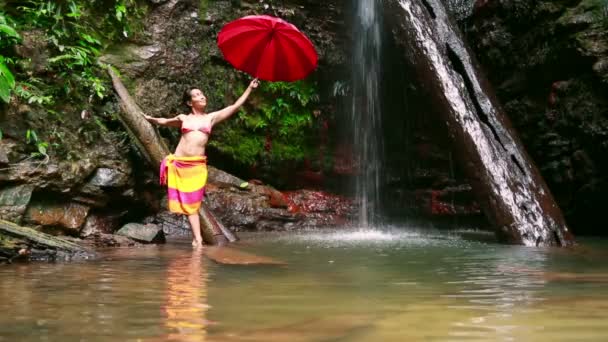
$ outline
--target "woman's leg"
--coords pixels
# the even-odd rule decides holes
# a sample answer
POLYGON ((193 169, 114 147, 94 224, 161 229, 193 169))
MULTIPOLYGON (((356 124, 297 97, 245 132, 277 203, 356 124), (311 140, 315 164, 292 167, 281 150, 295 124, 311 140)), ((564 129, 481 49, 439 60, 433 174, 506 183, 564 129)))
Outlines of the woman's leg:
POLYGON ((197 247, 201 247, 203 246, 203 242, 201 234, 199 213, 188 215, 188 219, 192 230, 193 236, 193 246, 197 247))

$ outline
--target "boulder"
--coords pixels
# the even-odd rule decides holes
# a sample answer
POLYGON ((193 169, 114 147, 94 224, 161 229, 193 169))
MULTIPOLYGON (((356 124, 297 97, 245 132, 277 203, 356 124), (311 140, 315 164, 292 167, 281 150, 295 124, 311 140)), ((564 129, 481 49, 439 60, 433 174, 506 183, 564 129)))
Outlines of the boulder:
POLYGON ((10 221, 19 223, 21 220, 29 202, 34 188, 32 185, 16 185, 3 188, 0 188, 0 219, 4 219, 10 221))
POLYGON ((24 221, 38 225, 52 227, 59 227, 68 234, 76 236, 79 235, 80 229, 84 224, 89 211, 90 207, 82 204, 71 202, 64 203, 49 201, 38 201, 30 204, 25 213, 24 221))
POLYGON ((128 223, 118 230, 116 234, 128 237, 134 240, 145 243, 165 243, 166 241, 164 233, 161 227, 154 224, 148 224, 128 223))
POLYGON ((86 238, 98 234, 112 234, 119 226, 119 222, 120 216, 106 213, 93 213, 87 217, 83 227, 80 232, 80 237, 86 238))
POLYGON ((119 170, 111 168, 100 167, 96 169, 88 183, 89 184, 94 186, 103 187, 122 187, 127 184, 129 179, 129 175, 119 170))

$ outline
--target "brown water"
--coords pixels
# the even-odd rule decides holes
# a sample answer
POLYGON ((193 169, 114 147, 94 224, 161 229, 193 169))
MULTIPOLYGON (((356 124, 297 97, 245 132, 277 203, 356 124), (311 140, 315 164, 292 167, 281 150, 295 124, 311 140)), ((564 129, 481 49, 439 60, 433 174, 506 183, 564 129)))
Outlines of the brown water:
POLYGON ((399 230, 368 231, 334 233, 312 232, 295 235, 269 234, 244 235, 241 249, 286 261, 288 266, 240 266, 216 264, 191 249, 188 241, 176 241, 166 245, 104 251, 99 260, 68 264, 56 263, 19 264, 0 267, 0 341, 370 341, 407 341, 411 340, 454 341, 467 340, 500 341, 608 341, 608 241, 590 241, 588 246, 574 251, 539 249, 502 245, 463 239, 464 233, 419 232, 399 230))

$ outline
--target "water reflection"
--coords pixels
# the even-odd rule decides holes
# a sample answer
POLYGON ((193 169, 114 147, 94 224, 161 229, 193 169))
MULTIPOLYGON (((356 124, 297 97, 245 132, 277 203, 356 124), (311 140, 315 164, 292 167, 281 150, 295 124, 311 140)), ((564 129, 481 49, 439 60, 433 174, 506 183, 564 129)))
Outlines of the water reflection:
POLYGON ((207 324, 206 313, 209 307, 207 303, 207 285, 208 275, 206 266, 203 260, 203 251, 199 250, 187 251, 177 256, 169 262, 167 270, 167 286, 165 303, 162 310, 165 315, 165 327, 168 332, 165 338, 169 340, 184 341, 205 341, 207 324))

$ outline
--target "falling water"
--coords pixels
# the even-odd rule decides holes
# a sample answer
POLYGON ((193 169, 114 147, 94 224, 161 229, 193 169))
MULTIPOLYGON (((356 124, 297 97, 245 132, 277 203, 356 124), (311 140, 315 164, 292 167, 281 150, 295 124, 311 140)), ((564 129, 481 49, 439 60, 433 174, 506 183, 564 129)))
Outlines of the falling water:
POLYGON ((356 194, 361 203, 359 215, 359 223, 363 228, 375 223, 379 206, 380 192, 379 188, 383 150, 382 143, 380 139, 381 125, 381 109, 379 95, 379 84, 381 68, 381 26, 379 0, 356 0, 354 27, 354 50, 352 62, 353 88, 353 94, 350 114, 351 114, 354 141, 353 148, 359 163, 359 176, 356 181, 356 194))

